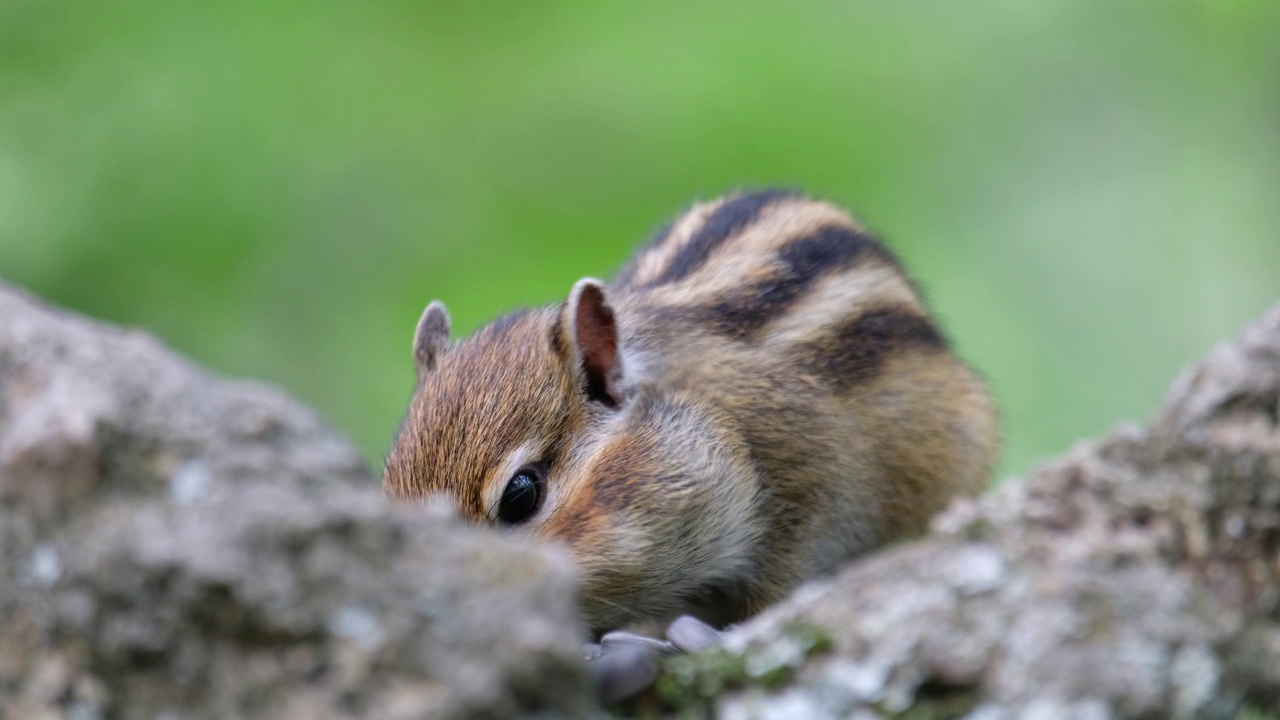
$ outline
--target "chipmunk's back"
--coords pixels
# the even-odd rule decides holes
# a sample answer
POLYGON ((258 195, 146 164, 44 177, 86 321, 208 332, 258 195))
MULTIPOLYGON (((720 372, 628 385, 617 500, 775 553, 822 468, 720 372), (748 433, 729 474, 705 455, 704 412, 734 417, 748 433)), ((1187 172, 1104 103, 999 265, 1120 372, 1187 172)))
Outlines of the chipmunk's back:
POLYGON ((856 334, 869 329, 868 322, 906 342, 944 346, 916 292, 895 256, 844 212, 831 204, 780 191, 769 191, 728 197, 696 206, 665 228, 620 272, 611 289, 628 302, 658 311, 650 325, 671 321, 695 325, 722 338, 747 343, 790 344, 839 331, 856 334))
POLYGON ((770 539, 787 556, 805 555, 801 547, 815 547, 811 566, 796 569, 797 577, 831 565, 855 551, 920 528, 954 494, 975 492, 985 484, 996 449, 995 408, 980 381, 955 357, 896 256, 836 205, 786 192, 769 191, 731 196, 694 207, 665 228, 625 266, 609 290, 616 297, 627 346, 637 349, 634 360, 651 378, 714 405, 745 439, 774 509, 770 539))

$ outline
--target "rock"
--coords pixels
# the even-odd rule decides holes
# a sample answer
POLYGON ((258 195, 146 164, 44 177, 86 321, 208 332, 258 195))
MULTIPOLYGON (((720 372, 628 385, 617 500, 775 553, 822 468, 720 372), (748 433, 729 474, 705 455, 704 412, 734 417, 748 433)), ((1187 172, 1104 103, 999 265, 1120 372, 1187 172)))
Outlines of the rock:
POLYGON ((0 718, 268 718, 581 717, 594 711, 592 688, 581 656, 584 631, 577 614, 572 569, 564 553, 467 527, 434 508, 392 508, 355 450, 315 416, 265 385, 219 379, 179 358, 145 334, 115 329, 51 309, 12 289, 0 287, 0 718))
POLYGON ((658 682, 664 712, 710 712, 721 718, 809 717, 1064 718, 1236 717, 1243 706, 1280 713, 1280 309, 1278 304, 1233 342, 1219 348, 1175 382, 1169 397, 1147 428, 1123 427, 1101 441, 1085 443, 1022 480, 1010 481, 980 500, 957 504, 937 520, 930 537, 873 554, 829 579, 814 582, 724 636, 725 648, 665 661, 658 682))
POLYGON ((618 633, 584 649, 570 561, 556 550, 463 526, 442 509, 390 507, 356 453, 318 418, 266 386, 213 378, 142 334, 112 329, 43 306, 0 286, 0 719, 582 717, 599 714, 596 698, 626 701, 613 712, 734 718, 1235 718, 1244 707, 1280 714, 1280 306, 1181 376, 1148 427, 1126 426, 978 499, 953 505, 925 538, 882 550, 798 591, 739 627, 720 632, 687 618, 670 625, 665 642, 618 633))

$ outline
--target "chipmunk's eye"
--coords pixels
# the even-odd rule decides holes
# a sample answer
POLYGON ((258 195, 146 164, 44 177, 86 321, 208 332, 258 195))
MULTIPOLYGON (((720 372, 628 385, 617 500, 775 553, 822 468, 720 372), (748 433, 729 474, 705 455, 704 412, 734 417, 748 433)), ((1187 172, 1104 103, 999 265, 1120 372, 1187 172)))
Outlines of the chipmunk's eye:
POLYGON ((499 503, 498 517, 501 522, 508 524, 518 524, 528 519, 538 508, 542 499, 543 483, 540 473, 536 469, 527 467, 518 471, 508 482, 499 503))

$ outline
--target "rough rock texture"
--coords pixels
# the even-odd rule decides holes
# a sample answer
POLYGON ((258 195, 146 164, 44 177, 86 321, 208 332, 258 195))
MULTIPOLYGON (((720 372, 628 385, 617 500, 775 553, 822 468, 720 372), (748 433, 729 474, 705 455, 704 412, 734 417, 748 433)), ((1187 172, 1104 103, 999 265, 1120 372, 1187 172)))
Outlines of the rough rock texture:
MULTIPOLYGON (((219 380, 191 366, 143 335, 112 329, 48 309, 0 286, 0 720, 39 718, 258 718, 577 717, 597 714, 582 650, 571 569, 563 555, 462 526, 430 509, 390 508, 354 452, 313 416, 264 386, 219 380)), ((614 711, 733 718, 1233 718, 1244 708, 1280 713, 1280 305, 1179 379, 1148 428, 1126 427, 939 519, 930 537, 867 557, 718 638, 694 623, 669 630, 670 645, 622 636, 605 640, 626 650, 590 664, 606 690, 618 698, 638 690, 636 668, 660 672, 656 684, 614 711), (699 648, 720 641, 711 650, 650 658, 642 648, 699 648)))
POLYGON ((391 508, 354 450, 310 413, 265 386, 217 379, 179 358, 145 335, 106 327, 43 306, 0 285, 0 719, 57 718, 369 718, 579 716, 592 712, 570 565, 564 555, 461 526, 437 512, 391 508))
POLYGON ((1275 714, 1280 708, 1280 313, 1278 304, 1234 343, 1222 346, 1176 381, 1168 399, 1147 428, 1124 427, 1102 441, 1082 445, 1021 481, 1011 481, 980 501, 950 509, 926 540, 883 551, 824 582, 813 583, 726 636, 726 650, 667 660, 650 707, 729 718, 966 717, 974 720, 1078 718, 1236 717, 1244 705, 1275 714))

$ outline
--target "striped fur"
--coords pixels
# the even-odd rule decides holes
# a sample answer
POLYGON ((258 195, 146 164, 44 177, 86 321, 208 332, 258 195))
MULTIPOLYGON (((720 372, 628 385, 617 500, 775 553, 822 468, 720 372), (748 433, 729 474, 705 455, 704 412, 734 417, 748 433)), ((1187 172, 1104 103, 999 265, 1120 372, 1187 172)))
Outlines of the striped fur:
POLYGON ((734 194, 693 208, 671 222, 637 253, 605 290, 618 338, 616 371, 608 388, 584 369, 579 343, 614 332, 576 337, 569 304, 512 315, 431 357, 386 464, 385 487, 393 497, 411 499, 441 493, 477 522, 488 522, 514 465, 534 457, 547 471, 546 498, 524 530, 568 544, 583 575, 583 609, 597 630, 691 611, 720 623, 738 620, 803 581, 883 542, 918 532, 950 498, 982 488, 997 448, 993 402, 975 375, 953 355, 895 255, 838 207, 785 191, 734 194))

